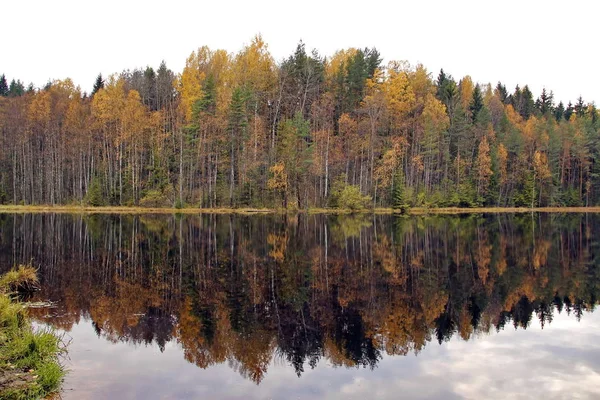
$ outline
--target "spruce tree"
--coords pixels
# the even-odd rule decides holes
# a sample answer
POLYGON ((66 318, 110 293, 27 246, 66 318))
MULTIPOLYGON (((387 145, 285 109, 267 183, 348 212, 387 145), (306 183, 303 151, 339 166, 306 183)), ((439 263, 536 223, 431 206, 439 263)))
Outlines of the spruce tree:
POLYGON ((595 126, 598 120, 598 111, 594 105, 592 103, 589 107, 589 114, 591 118, 592 124, 595 126))
POLYGON ((565 111, 564 112, 564 118, 568 121, 570 120, 571 116, 574 112, 574 110, 573 106, 571 102, 569 102, 567 107, 565 111))
POLYGON ((436 93, 436 97, 441 101, 443 101, 444 97, 444 90, 447 79, 446 75, 443 69, 441 69, 436 82, 437 89, 436 93))
POLYGON ((9 93, 9 89, 6 78, 4 74, 3 73, 0 77, 0 96, 5 97, 7 97, 9 93))
POLYGON ((366 61, 364 52, 362 50, 358 50, 354 56, 349 59, 346 68, 347 70, 345 86, 346 90, 346 94, 345 98, 347 103, 345 109, 348 111, 352 111, 359 105, 362 98, 366 80, 368 77, 368 66, 366 61))
POLYGON ((519 110, 520 115, 526 120, 532 115, 534 110, 535 106, 532 93, 526 84, 521 93, 521 100, 519 110))
POLYGON ((437 81, 437 91, 436 96, 446 107, 449 114, 451 109, 451 104, 455 99, 458 92, 456 83, 453 79, 451 75, 447 75, 441 68, 437 81))
POLYGON ((476 120, 479 113, 483 108, 484 104, 480 86, 477 84, 474 89, 472 99, 469 108, 471 113, 472 121, 474 124, 476 120))
POLYGON ((504 85, 500 82, 499 81, 496 87, 496 92, 503 104, 509 104, 509 97, 508 92, 505 85, 504 85))
POLYGON ((157 110, 157 105, 156 78, 156 74, 152 67, 147 67, 144 72, 143 76, 144 76, 143 82, 142 93, 141 93, 144 104, 149 107, 150 110, 155 111, 157 110))
POLYGON ((586 109, 584 102, 581 96, 577 99, 577 102, 574 107, 574 110, 578 117, 583 117, 585 113, 585 109, 586 109))
POLYGON ((552 92, 548 93, 547 92, 545 88, 544 87, 540 96, 537 100, 536 102, 536 106, 542 115, 544 115, 548 112, 552 111, 553 107, 553 94, 552 92))
POLYGON ((93 97, 99 90, 104 88, 104 85, 105 83, 102 77, 102 76, 101 72, 97 77, 93 87, 92 93, 91 93, 90 97, 93 97))
POLYGON ((175 90, 172 83, 176 77, 171 70, 167 68, 165 61, 163 60, 160 65, 158 69, 156 79, 157 101, 157 109, 164 109, 171 105, 175 97, 175 90))
MULTIPOLYGON (((214 78, 211 73, 206 79, 203 86, 203 97, 198 100, 197 104, 198 110, 209 114, 214 115, 216 111, 216 86, 214 78)), ((234 95, 238 97, 242 95, 239 88, 235 88, 234 95)))
POLYGON ((8 96, 11 97, 16 97, 21 96, 24 94, 25 90, 23 83, 19 80, 16 81, 13 79, 10 84, 9 88, 9 92, 8 96))
POLYGON ((404 212, 408 207, 405 194, 404 185, 404 178, 403 173, 401 167, 394 176, 392 195, 392 205, 394 209, 398 209, 404 212))
POLYGON ((509 96, 509 102, 513 107, 515 111, 519 112, 521 103, 522 101, 522 92, 518 84, 515 88, 515 89, 514 93, 509 96))
POLYGON ((565 111, 564 105, 562 101, 558 103, 558 106, 554 109, 553 113, 556 120, 558 123, 563 118, 565 111))

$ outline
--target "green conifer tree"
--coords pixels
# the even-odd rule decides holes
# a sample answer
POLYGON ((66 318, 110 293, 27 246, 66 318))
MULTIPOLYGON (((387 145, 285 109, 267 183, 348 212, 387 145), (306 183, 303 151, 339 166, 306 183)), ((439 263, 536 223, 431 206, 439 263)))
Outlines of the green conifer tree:
POLYGON ((101 89, 103 89, 105 83, 102 77, 102 74, 99 74, 96 79, 95 81, 91 95, 92 98, 95 94, 97 92, 101 89))
POLYGON ((4 74, 3 73, 0 77, 0 96, 5 97, 7 97, 9 93, 9 89, 6 78, 4 74))
POLYGON ((474 87, 472 99, 469 108, 471 114, 472 121, 474 124, 480 111, 483 109, 484 105, 481 89, 479 83, 474 87))

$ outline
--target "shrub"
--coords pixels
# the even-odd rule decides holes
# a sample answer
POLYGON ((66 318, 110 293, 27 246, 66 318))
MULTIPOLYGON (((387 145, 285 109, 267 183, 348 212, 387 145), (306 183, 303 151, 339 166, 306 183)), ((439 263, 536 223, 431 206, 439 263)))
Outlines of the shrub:
POLYGON ((105 198, 103 194, 100 179, 94 178, 91 183, 86 194, 84 201, 88 204, 95 207, 107 205, 106 204, 105 198))
POLYGON ((342 209, 357 210, 364 209, 369 207, 371 200, 371 196, 366 195, 362 195, 358 186, 351 185, 347 185, 340 191, 337 197, 337 207, 342 209))
POLYGON ((394 186, 392 192, 392 208, 400 210, 404 213, 409 207, 407 194, 405 189, 403 180, 401 175, 397 174, 394 181, 394 186))
POLYGON ((147 190, 145 196, 140 200, 139 205, 143 207, 156 208, 164 207, 168 207, 172 204, 167 195, 165 195, 162 191, 158 190, 147 190))

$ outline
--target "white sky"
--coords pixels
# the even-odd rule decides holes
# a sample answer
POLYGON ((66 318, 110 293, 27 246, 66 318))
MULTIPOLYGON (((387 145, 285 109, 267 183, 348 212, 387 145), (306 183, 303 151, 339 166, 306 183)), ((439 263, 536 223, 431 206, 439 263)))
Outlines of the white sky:
POLYGON ((85 91, 91 90, 95 77, 147 65, 157 68, 162 58, 175 73, 181 72, 187 56, 201 45, 237 52, 260 32, 277 62, 292 53, 301 38, 309 49, 317 48, 322 55, 331 55, 340 48, 376 46, 386 61, 407 60, 412 64, 423 63, 435 78, 441 67, 457 79, 469 73, 476 82, 495 84, 500 79, 511 92, 517 84, 529 84, 536 98, 544 87, 555 92, 555 100, 574 101, 581 94, 585 101, 599 101, 600 95, 598 33, 600 4, 597 0, 545 1, 538 0, 470 1, 346 1, 304 0, 292 2, 259 0, 249 1, 129 1, 8 0, 1 5, 2 21, 0 25, 0 73, 40 87, 50 79, 72 78, 85 91))

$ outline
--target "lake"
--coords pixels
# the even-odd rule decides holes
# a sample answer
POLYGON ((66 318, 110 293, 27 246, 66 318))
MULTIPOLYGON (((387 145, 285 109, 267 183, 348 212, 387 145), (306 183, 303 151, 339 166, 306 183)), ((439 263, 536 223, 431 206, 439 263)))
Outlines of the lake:
POLYGON ((29 309, 36 325, 57 329, 70 344, 63 394, 64 399, 147 398, 166 399, 313 399, 416 398, 427 399, 600 398, 600 317, 593 310, 600 290, 600 214, 497 214, 438 216, 230 215, 126 215, 0 214, 0 273, 19 263, 32 263, 39 268, 42 289, 33 299, 54 302, 53 307, 29 309))

